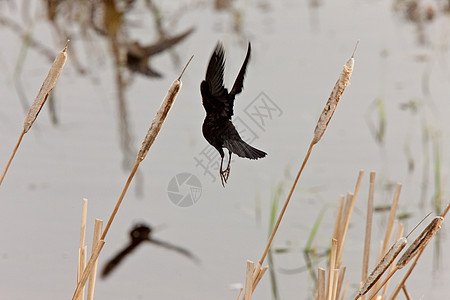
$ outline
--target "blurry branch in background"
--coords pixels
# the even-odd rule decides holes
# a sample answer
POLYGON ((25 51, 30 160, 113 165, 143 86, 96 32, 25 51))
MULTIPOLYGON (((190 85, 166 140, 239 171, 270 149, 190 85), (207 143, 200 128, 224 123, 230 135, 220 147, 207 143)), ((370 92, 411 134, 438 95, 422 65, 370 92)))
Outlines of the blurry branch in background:
POLYGON ((32 37, 30 33, 19 24, 19 23, 12 19, 2 15, 0 15, 0 25, 4 26, 8 28, 28 43, 29 46, 33 48, 48 59, 50 61, 52 61, 54 57, 54 52, 47 45, 42 43, 36 39, 32 37))
POLYGON ((78 282, 72 298, 72 300, 76 300, 79 296, 100 253, 104 245, 106 236, 109 230, 121 204, 135 174, 140 164, 145 158, 148 152, 156 138, 182 86, 181 78, 183 74, 193 57, 192 55, 178 78, 173 82, 168 91, 148 130, 137 156, 135 164, 127 180, 120 196, 112 212, 100 239, 87 264, 78 282))
POLYGON ((19 146, 25 133, 27 133, 31 128, 38 115, 46 101, 50 93, 54 87, 63 68, 67 59, 67 55, 66 51, 68 46, 69 41, 67 41, 65 48, 57 55, 50 69, 48 74, 43 83, 34 101, 29 110, 24 122, 24 127, 20 135, 17 143, 10 157, 0 179, 0 186, 2 182, 19 146))
MULTIPOLYGON (((263 275, 267 267, 262 268, 262 266, 271 246, 280 224, 297 184, 299 179, 312 151, 313 146, 319 142, 323 135, 337 107, 337 105, 345 89, 349 84, 354 65, 354 55, 358 45, 359 40, 356 45, 353 53, 350 59, 348 59, 341 72, 328 100, 320 116, 314 131, 314 135, 306 155, 300 168, 285 202, 269 237, 263 253, 255 268, 253 261, 247 261, 247 266, 246 287, 243 300, 250 300, 253 292, 263 275), (248 268, 252 268, 252 278, 248 278, 248 268)), ((354 198, 356 199, 357 193, 359 189, 359 184, 355 190, 354 198)), ((340 255, 338 260, 340 264, 340 255)), ((360 184, 360 179, 358 181, 360 184)))

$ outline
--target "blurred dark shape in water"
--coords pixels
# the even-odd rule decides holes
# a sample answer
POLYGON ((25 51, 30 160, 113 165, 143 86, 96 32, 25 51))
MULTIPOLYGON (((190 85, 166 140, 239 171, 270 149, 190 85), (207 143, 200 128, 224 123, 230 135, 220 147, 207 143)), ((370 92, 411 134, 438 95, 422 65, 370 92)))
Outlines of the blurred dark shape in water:
POLYGON ((110 260, 107 263, 104 267, 101 276, 102 278, 106 278, 113 270, 117 268, 124 258, 130 254, 143 242, 149 242, 167 249, 175 251, 191 259, 198 264, 199 260, 189 251, 183 248, 170 244, 166 242, 157 240, 151 237, 152 228, 144 224, 137 224, 130 232, 130 236, 131 240, 129 244, 122 250, 118 253, 110 260))
POLYGON ((184 39, 195 30, 192 28, 183 33, 173 37, 165 37, 155 43, 148 45, 142 45, 136 41, 130 43, 126 45, 126 64, 129 70, 133 72, 139 73, 151 77, 162 77, 161 73, 153 69, 149 65, 149 58, 154 55, 162 52, 170 48, 178 43, 184 39))
POLYGON ((217 10, 225 10, 229 9, 232 5, 232 1, 230 0, 215 0, 214 3, 214 8, 217 10))
MULTIPOLYGON (((393 7, 395 11, 399 12, 404 19, 415 24, 417 29, 418 43, 422 45, 427 44, 427 35, 425 26, 427 22, 435 21, 436 11, 436 7, 432 4, 428 3, 424 4, 417 0, 395 0, 393 7)), ((442 10, 446 10, 443 7, 442 10)))

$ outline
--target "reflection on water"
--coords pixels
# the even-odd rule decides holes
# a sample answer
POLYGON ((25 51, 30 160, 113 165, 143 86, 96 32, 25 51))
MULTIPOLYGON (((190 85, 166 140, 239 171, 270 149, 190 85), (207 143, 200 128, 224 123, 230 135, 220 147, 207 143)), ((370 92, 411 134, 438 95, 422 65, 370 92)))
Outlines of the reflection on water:
POLYGON ((191 252, 186 249, 169 243, 164 241, 158 240, 152 237, 152 228, 144 224, 136 224, 129 234, 131 241, 125 248, 118 253, 111 259, 107 262, 103 269, 101 276, 105 278, 115 269, 119 266, 126 257, 136 250, 136 248, 144 242, 148 242, 160 247, 177 252, 198 263, 198 260, 191 252))
MULTIPOLYGON (((173 34, 171 30, 165 28, 166 21, 164 15, 160 13, 157 2, 151 1, 145 1, 145 13, 138 16, 143 19, 153 17, 153 24, 149 25, 149 31, 156 30, 158 37, 155 42, 144 45, 132 38, 133 25, 131 19, 142 4, 135 1, 92 0, 82 0, 78 1, 42 1, 43 9, 48 22, 57 35, 57 39, 62 44, 71 39, 71 46, 69 50, 71 61, 81 75, 88 73, 94 73, 98 70, 87 67, 90 61, 81 61, 77 52, 78 44, 86 44, 89 52, 98 48, 95 44, 100 36, 108 42, 110 59, 114 66, 119 127, 120 145, 124 157, 123 162, 124 168, 128 170, 132 168, 135 158, 134 139, 130 127, 127 106, 126 93, 134 73, 152 77, 163 77, 162 73, 151 65, 151 58, 172 48, 189 36, 195 30, 191 28, 179 34, 173 34)), ((33 32, 4 14, 0 18, 0 24, 8 28, 23 39, 25 48, 29 47, 47 57, 51 62, 54 56, 53 51, 38 38, 33 36, 33 32)), ((29 105, 23 94, 23 87, 20 79, 21 67, 17 66, 15 78, 16 86, 19 97, 26 112, 29 105)), ((22 12, 25 24, 38 22, 31 18, 30 6, 24 5, 19 8, 22 12)), ((57 121, 57 117, 54 107, 54 97, 52 103, 49 107, 52 112, 52 119, 55 125, 57 121)), ((25 60, 26 52, 18 58, 18 64, 25 60)), ((178 57, 172 51, 174 60, 178 63, 178 57)), ((86 60, 91 59, 93 54, 89 53, 86 60)))

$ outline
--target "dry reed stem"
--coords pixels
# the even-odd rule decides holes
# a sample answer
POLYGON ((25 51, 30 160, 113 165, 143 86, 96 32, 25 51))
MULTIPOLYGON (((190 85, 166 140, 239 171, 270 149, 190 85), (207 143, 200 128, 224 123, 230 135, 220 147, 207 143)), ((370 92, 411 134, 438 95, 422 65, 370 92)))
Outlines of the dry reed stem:
MULTIPOLYGON (((344 204, 343 213, 339 227, 338 237, 338 241, 341 241, 342 239, 343 234, 346 222, 347 222, 347 217, 349 213, 351 204, 352 197, 350 196, 352 195, 351 193, 347 193, 347 194, 345 197, 344 204)), ((343 194, 342 197, 344 197, 343 194)))
MULTIPOLYGON (((402 186, 400 183, 397 183, 393 198, 387 225, 386 229, 385 236, 382 246, 381 254, 380 258, 381 257, 386 254, 390 240, 392 235, 393 227, 394 222, 399 199, 402 186)), ((372 290, 376 290, 378 291, 380 290, 376 287, 372 290)), ((372 294, 370 298, 372 298, 372 294)))
POLYGON ((344 203, 345 199, 343 195, 342 194, 339 198, 339 206, 335 222, 334 230, 333 234, 333 238, 337 240, 339 240, 339 235, 341 231, 342 218, 344 206, 344 203))
MULTIPOLYGON (((380 278, 393 262, 398 255, 403 250, 407 243, 407 239, 403 237, 395 243, 383 257, 377 265, 359 290, 355 300, 359 298, 360 296, 365 294, 377 283, 380 278)), ((373 292, 370 298, 373 298, 379 290, 384 285, 380 285, 374 293, 373 292)))
POLYGON ((280 224, 297 184, 300 177, 312 151, 313 146, 318 143, 324 132, 333 114, 337 104, 345 88, 348 84, 354 65, 354 56, 359 40, 351 57, 346 63, 337 83, 338 87, 335 86, 328 100, 316 126, 314 133, 314 137, 307 151, 307 153, 298 172, 293 184, 272 231, 262 255, 256 266, 253 276, 254 287, 255 286, 256 280, 261 272, 261 268, 267 255, 269 250, 280 224))
MULTIPOLYGON (((81 219, 80 238, 78 264, 77 281, 79 281, 81 277, 82 273, 86 266, 87 248, 85 244, 86 231, 87 215, 87 205, 88 201, 85 197, 82 201, 82 214, 81 219)), ((84 298, 84 287, 82 287, 82 289, 78 298, 78 300, 83 300, 84 298)))
MULTIPOLYGON (((79 259, 78 263, 77 282, 81 279, 80 278, 85 267, 86 267, 87 251, 87 247, 86 245, 81 248, 79 248, 79 259)), ((85 289, 84 285, 81 289, 80 293, 78 297, 78 300, 84 300, 85 289)))
MULTIPOLYGON (((88 285, 87 300, 93 300, 95 287, 97 268, 98 262, 98 258, 94 263, 94 265, 90 274, 89 277, 88 285)), ((95 220, 94 229, 92 247, 91 251, 93 252, 97 243, 99 240, 102 233, 103 220, 97 219, 95 220)))
POLYGON ((412 298, 405 285, 403 285, 402 287, 403 293, 404 291, 405 297, 408 299, 406 300, 411 300, 412 298))
POLYGON ((354 65, 354 55, 359 42, 358 40, 355 49, 350 59, 345 64, 326 104, 320 116, 314 131, 314 137, 312 143, 315 144, 319 142, 325 131, 336 109, 338 103, 345 89, 349 85, 350 77, 351 77, 354 65))
POLYGON ((325 269, 321 268, 318 268, 318 294, 317 299, 320 300, 325 300, 326 294, 325 286, 326 284, 326 273, 325 269))
POLYGON ((395 190, 392 204, 389 216, 384 240, 383 245, 383 249, 382 254, 385 254, 386 252, 392 235, 393 227, 394 222, 399 199, 402 186, 400 183, 398 183, 395 190))
POLYGON ((441 216, 444 218, 446 217, 446 215, 450 209, 450 205, 449 203, 441 216))
POLYGON ((243 287, 242 289, 241 287, 238 295, 237 300, 239 300, 243 291, 243 287))
POLYGON ((256 280, 253 285, 253 293, 256 288, 257 284, 259 284, 260 281, 265 273, 268 269, 270 267, 266 266, 262 268, 262 270, 256 280))
POLYGON ((80 293, 87 280, 95 265, 99 255, 105 243, 105 241, 103 240, 99 240, 96 245, 95 249, 92 253, 90 258, 83 272, 82 273, 80 280, 78 281, 76 289, 72 298, 72 300, 78 299, 80 293))
POLYGON ((349 225, 350 221, 356 201, 358 196, 364 173, 364 170, 360 170, 353 194, 349 193, 349 201, 350 199, 347 215, 343 217, 345 217, 345 222, 341 237, 340 238, 338 248, 338 253, 336 263, 337 263, 336 268, 340 268, 341 267, 342 259, 343 252, 349 225))
POLYGON ((244 298, 246 300, 251 300, 252 295, 253 291, 253 278, 254 268, 255 266, 253 261, 247 260, 246 275, 245 283, 244 298))
MULTIPOLYGON (((389 300, 393 300, 397 297, 400 290, 404 285, 406 281, 407 280, 414 269, 420 257, 425 249, 426 248, 422 248, 422 249, 419 253, 406 273, 402 279, 397 285, 392 294, 389 300)), ((394 270, 395 272, 397 269, 397 265, 394 270)))
POLYGON ((348 288, 349 283, 349 279, 348 281, 347 279, 346 284, 343 291, 342 295, 341 300, 344 300, 345 298, 346 293, 348 288))
POLYGON ((67 41, 64 49, 59 52, 54 61, 36 97, 29 110, 24 122, 24 127, 9 159, 4 170, 0 179, 0 186, 3 181, 5 176, 22 140, 24 134, 28 132, 33 124, 50 93, 54 87, 63 68, 67 59, 67 53, 66 53, 69 41, 67 41))
POLYGON ((327 300, 331 300, 332 298, 332 294, 334 279, 334 271, 336 263, 336 258, 337 252, 338 242, 336 239, 332 239, 331 251, 330 256, 329 264, 328 279, 327 294, 326 298, 327 300))
POLYGON ((346 267, 342 267, 339 271, 339 275, 337 284, 337 288, 336 295, 335 299, 339 299, 340 292, 342 288, 342 285, 344 280, 346 269, 346 267))
MULTIPOLYGON (((370 249, 371 237, 373 217, 374 198, 375 190, 375 182, 376 174, 375 170, 370 172, 369 187, 369 191, 366 221, 365 240, 364 245, 362 275, 362 282, 366 281, 368 273, 369 260, 370 254, 370 249)), ((364 300, 366 296, 362 296, 361 299, 364 300)))
MULTIPOLYGON (((98 243, 102 242, 105 243, 106 236, 115 217, 132 180, 139 166, 139 165, 146 156, 149 150, 161 128, 164 121, 182 85, 181 78, 185 70, 193 57, 192 55, 191 57, 178 78, 173 82, 166 95, 148 131, 140 149, 133 169, 130 174, 115 206, 113 210, 98 243)), ((95 251, 92 253, 87 266, 84 271, 82 277, 81 275, 82 280, 78 282, 72 299, 75 300, 80 291, 80 286, 84 286, 88 277, 94 266, 94 261, 99 254, 103 246, 101 247, 96 247, 95 251), (94 252, 98 250, 98 253, 94 252)))
POLYGON ((354 205, 354 203, 353 199, 356 199, 353 195, 352 193, 347 193, 346 202, 344 209, 344 214, 343 216, 340 230, 338 243, 336 264, 333 268, 339 268, 341 264, 341 259, 348 228, 354 205))
POLYGON ((80 248, 81 248, 85 246, 86 229, 87 217, 87 205, 88 201, 85 197, 82 202, 82 215, 80 233, 80 248))
POLYGON ((313 144, 311 143, 304 159, 301 167, 296 177, 289 193, 276 222, 267 243, 262 255, 255 269, 253 276, 255 282, 261 271, 261 268, 263 264, 272 243, 279 226, 286 210, 296 186, 302 172, 308 160, 312 150, 313 144))
POLYGON ((331 294, 332 294, 331 299, 335 300, 336 298, 337 300, 337 288, 338 284, 339 274, 340 269, 334 269, 333 272, 333 282, 331 294))
MULTIPOLYGON (((405 227, 404 226, 402 223, 398 223, 398 228, 397 233, 396 240, 399 240, 403 235, 405 227)), ((384 285, 382 296, 382 299, 385 299, 387 291, 387 289, 389 285, 389 278, 384 285)), ((395 264, 390 264, 389 270, 388 271, 389 273, 393 271, 394 265, 395 264)), ((407 235, 406 240, 408 237, 407 235)))

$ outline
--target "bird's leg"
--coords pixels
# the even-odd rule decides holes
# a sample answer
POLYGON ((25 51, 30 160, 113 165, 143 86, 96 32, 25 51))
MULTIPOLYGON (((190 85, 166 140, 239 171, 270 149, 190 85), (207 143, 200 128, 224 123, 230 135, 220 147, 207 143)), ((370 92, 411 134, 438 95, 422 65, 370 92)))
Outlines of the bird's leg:
MULTIPOLYGON (((224 158, 222 155, 221 159, 220 170, 219 170, 221 181, 224 188, 224 171, 222 171, 223 159, 224 158)), ((225 181, 226 183, 226 180, 225 181)))
POLYGON ((226 170, 222 172, 224 173, 224 177, 225 183, 226 183, 229 177, 230 172, 230 168, 231 158, 232 153, 233 152, 229 151, 229 158, 226 170))

